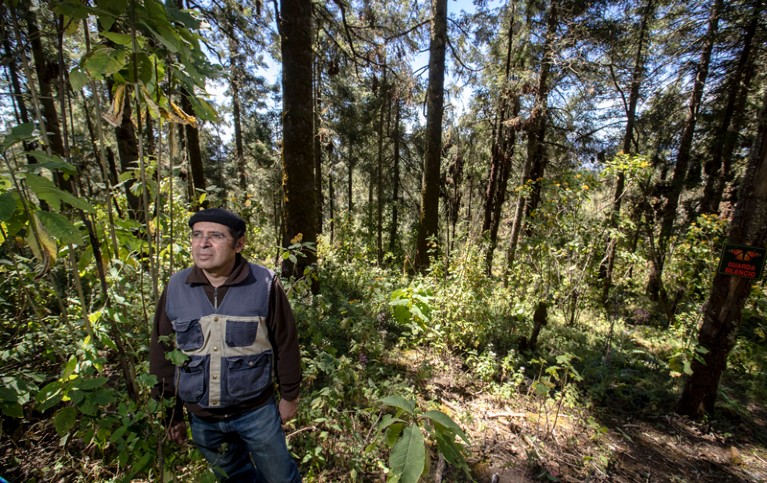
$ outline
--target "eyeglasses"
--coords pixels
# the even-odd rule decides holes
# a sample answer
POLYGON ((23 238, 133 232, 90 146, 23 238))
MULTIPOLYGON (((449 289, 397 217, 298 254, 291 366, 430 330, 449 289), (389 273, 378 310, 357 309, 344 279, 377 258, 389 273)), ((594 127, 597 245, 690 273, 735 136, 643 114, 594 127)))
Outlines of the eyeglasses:
POLYGON ((214 243, 222 242, 228 239, 228 237, 225 233, 219 232, 213 232, 205 233, 197 231, 193 231, 191 235, 191 239, 192 243, 200 243, 204 240, 209 240, 214 243))

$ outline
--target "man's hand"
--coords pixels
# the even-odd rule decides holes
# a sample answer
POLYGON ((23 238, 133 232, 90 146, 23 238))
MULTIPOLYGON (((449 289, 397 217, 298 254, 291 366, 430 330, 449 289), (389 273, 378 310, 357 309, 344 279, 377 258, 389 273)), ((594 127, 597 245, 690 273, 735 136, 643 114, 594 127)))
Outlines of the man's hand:
POLYGON ((187 426, 184 420, 171 424, 167 429, 166 433, 169 439, 180 445, 187 441, 187 426))
POLYGON ((282 423, 284 424, 295 417, 297 413, 297 407, 298 399, 290 401, 284 399, 280 399, 278 407, 282 423))

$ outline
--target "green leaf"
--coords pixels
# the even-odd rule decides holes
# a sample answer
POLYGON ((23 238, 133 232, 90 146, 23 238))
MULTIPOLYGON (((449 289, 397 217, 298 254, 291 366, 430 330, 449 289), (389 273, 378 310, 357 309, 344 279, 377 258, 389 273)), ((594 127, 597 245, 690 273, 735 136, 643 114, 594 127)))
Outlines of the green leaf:
POLYGON ((69 73, 69 77, 70 83, 74 91, 79 91, 83 89, 88 83, 88 79, 86 74, 78 67, 76 67, 69 73))
POLYGON ((23 409, 22 405, 17 402, 0 402, 0 406, 2 413, 9 417, 20 418, 24 417, 23 409))
POLYGON ((0 221, 8 221, 14 214, 20 206, 20 198, 16 190, 11 190, 0 195, 0 221))
POLYGON ((393 447, 389 462, 393 473, 398 476, 403 483, 417 483, 424 471, 426 454, 424 437, 419 427, 415 424, 405 429, 401 438, 393 447))
POLYGON ((398 395, 393 395, 385 398, 380 401, 384 405, 395 407, 401 409, 409 414, 413 414, 415 410, 415 402, 404 398, 398 395))
POLYGON ((83 58, 82 67, 94 78, 98 80, 102 79, 106 76, 110 76, 120 71, 127 63, 128 59, 127 52, 118 50, 108 47, 103 46, 92 51, 83 58))
POLYGON ((25 177, 30 188, 39 198, 45 200, 56 211, 60 211, 61 200, 74 207, 87 212, 94 212, 93 207, 85 201, 65 191, 59 189, 54 185, 52 181, 47 178, 30 173, 27 173, 25 177))
POLYGON ((21 124, 11 127, 11 132, 4 137, 2 144, 3 150, 20 141, 31 138, 34 132, 35 127, 33 123, 30 122, 21 124))
POLYGON ((173 349, 175 350, 169 352, 165 354, 166 359, 170 361, 175 365, 178 366, 182 365, 185 361, 189 359, 189 357, 181 351, 177 349, 173 349))
POLYGON ((459 425, 452 420, 447 414, 438 410, 429 410, 422 415, 452 433, 459 436, 467 443, 470 443, 467 436, 459 425))
POLYGON ((70 244, 79 245, 82 241, 82 236, 78 229, 65 217, 57 213, 51 212, 39 211, 37 214, 41 222, 49 232, 52 235, 65 244, 70 244))
POLYGON ((37 410, 42 412, 54 406, 60 402, 63 396, 62 389, 62 383, 58 380, 50 383, 44 387, 36 394, 35 399, 38 405, 37 410))
POLYGON ((132 46, 132 39, 131 35, 122 33, 114 32, 100 32, 100 35, 116 44, 124 46, 132 46))
POLYGON ((98 378, 84 379, 80 379, 75 386, 83 390, 91 390, 99 387, 104 385, 109 379, 105 377, 96 377, 98 378))
POLYGON ((74 426, 77 420, 77 409, 71 406, 67 406, 59 410, 54 417, 53 420, 55 428, 59 436, 63 436, 69 432, 74 426))
POLYGON ((18 395, 16 391, 6 387, 0 387, 0 402, 18 402, 18 395))

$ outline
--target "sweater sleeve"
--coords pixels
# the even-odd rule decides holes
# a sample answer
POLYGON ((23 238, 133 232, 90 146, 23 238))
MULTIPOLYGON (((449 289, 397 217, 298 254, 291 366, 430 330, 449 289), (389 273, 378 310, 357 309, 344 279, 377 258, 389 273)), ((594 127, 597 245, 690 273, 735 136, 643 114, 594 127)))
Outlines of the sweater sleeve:
POLYGON ((174 399, 174 405, 167 410, 166 419, 175 422, 183 420, 183 404, 180 398, 176 396, 175 383, 175 366, 166 358, 166 354, 174 349, 173 338, 173 332, 171 322, 165 311, 167 292, 167 287, 159 299, 154 317, 150 340, 149 363, 149 372, 157 377, 157 382, 152 391, 152 396, 156 399, 174 399), (170 336, 170 342, 160 342, 160 336, 170 336))
POLYGON ((270 331, 270 340, 275 353, 275 372, 281 398, 292 401, 296 399, 299 394, 302 375, 300 350, 298 340, 295 319, 285 291, 276 277, 270 291, 268 326, 270 331))

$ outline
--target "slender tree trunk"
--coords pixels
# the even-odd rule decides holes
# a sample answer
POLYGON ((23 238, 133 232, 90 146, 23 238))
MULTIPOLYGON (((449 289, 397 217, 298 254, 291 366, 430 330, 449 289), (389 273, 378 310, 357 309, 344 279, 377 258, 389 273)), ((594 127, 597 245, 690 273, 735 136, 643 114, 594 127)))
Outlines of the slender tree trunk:
POLYGON ((383 209, 384 205, 383 186, 384 150, 385 130, 385 117, 388 94, 387 76, 386 53, 384 49, 383 55, 382 70, 382 79, 380 89, 380 99, 378 127, 377 156, 376 181, 377 206, 376 219, 376 230, 377 262, 379 266, 383 264, 383 241, 382 237, 383 227, 383 209))
MULTIPOLYGON (((282 83, 283 95, 283 148, 282 152, 283 166, 283 217, 284 221, 283 246, 288 247, 300 235, 303 242, 316 243, 318 228, 314 157, 314 128, 312 72, 312 5, 310 0, 281 0, 279 22, 283 71, 282 83)), ((316 260, 316 254, 308 253, 306 258, 301 258, 294 264, 288 259, 283 261, 282 270, 285 275, 303 276, 304 269, 316 260)))
POLYGON ((237 171, 240 191, 243 196, 247 193, 247 170, 244 152, 244 146, 242 130, 242 114, 241 109, 240 86, 244 77, 243 60, 240 51, 239 39, 237 38, 234 26, 230 24, 228 34, 228 40, 231 70, 230 84, 232 103, 232 111, 235 146, 235 160, 237 171))
MULTIPOLYGON (((721 378, 726 368, 727 358, 735 343, 735 336, 741 320, 742 311, 754 281, 750 279, 716 274, 709 298, 704 307, 703 323, 698 336, 698 345, 706 350, 699 359, 693 359, 692 374, 686 381, 678 406, 678 411, 683 414, 697 416, 713 412, 721 378)), ((759 247, 764 247, 767 240, 767 95, 765 95, 760 115, 758 131, 740 191, 732 225, 729 230, 728 243, 759 247)))
POLYGON ((692 143, 697 120, 698 111, 708 73, 710 61, 715 42, 723 0, 714 0, 711 7, 707 32, 705 38, 688 107, 688 110, 681 138, 674 171, 662 215, 661 233, 658 242, 658 253, 660 257, 653 270, 647 286, 647 294, 653 300, 659 300, 663 292, 662 277, 666 254, 673 231, 680 199, 688 173, 690 164, 692 143))
POLYGON ((705 166, 706 182, 700 208, 700 213, 718 213, 725 186, 731 177, 731 162, 733 154, 737 146, 750 85, 754 72, 753 41, 757 31, 764 4, 764 0, 756 0, 753 5, 753 12, 749 23, 743 36, 743 45, 736 68, 731 74, 725 90, 727 99, 721 122, 712 142, 712 158, 705 166))
MULTIPOLYGON (((191 172, 191 176, 194 190, 194 196, 192 200, 193 207, 198 207, 197 200, 199 199, 200 193, 206 191, 207 185, 204 170, 204 163, 201 149, 199 132, 198 128, 190 124, 184 124, 185 142, 185 146, 191 172)), ((183 111, 189 113, 193 112, 193 107, 188 97, 189 93, 184 89, 182 89, 181 102, 181 107, 183 111)), ((203 207, 208 207, 207 197, 200 205, 203 207)))
POLYGON ((347 195, 347 206, 348 216, 352 217, 353 209, 353 174, 355 162, 354 157, 354 141, 351 135, 348 140, 348 147, 347 151, 348 157, 347 195))
POLYGON ((320 136, 320 129, 321 123, 320 114, 322 111, 322 70, 319 66, 319 62, 315 60, 314 65, 315 79, 314 86, 315 98, 314 119, 314 131, 313 135, 314 145, 314 168, 315 190, 317 199, 316 206, 317 212, 316 216, 317 222, 317 235, 321 234, 323 225, 323 207, 324 201, 322 187, 322 148, 320 136))
POLYGON ((429 239, 438 235, 438 221, 440 169, 442 142, 442 124, 444 100, 444 84, 447 35, 447 0, 432 0, 432 18, 429 66, 429 82, 427 94, 426 144, 422 184, 421 201, 414 267, 419 271, 427 270, 430 263, 428 252, 429 239))
MULTIPOLYGON (((501 96, 499 104, 499 111, 494 128, 495 135, 493 145, 491 149, 492 155, 490 172, 488 176, 482 231, 488 233, 488 246, 486 254, 486 271, 489 276, 492 272, 492 265, 500 224, 502 208, 506 198, 506 194, 516 139, 516 126, 507 126, 507 118, 509 114, 513 119, 519 115, 520 105, 519 95, 507 87, 501 96)), ((514 22, 516 15, 514 3, 511 13, 507 36, 508 40, 505 68, 505 77, 507 86, 510 82, 512 52, 514 47, 513 39, 514 33, 514 22)))
MULTIPOLYGON (((654 0, 648 0, 642 12, 639 34, 633 69, 628 103, 626 107, 626 129, 624 135, 622 152, 628 155, 633 153, 634 130, 636 117, 636 110, 639 97, 639 89, 642 80, 644 68, 644 48, 649 24, 654 15, 654 0)), ((600 266, 600 274, 604 279, 602 298, 603 302, 607 303, 611 286, 617 247, 618 239, 612 232, 608 238, 605 256, 600 266)), ((613 204, 609 222, 609 229, 614 232, 618 229, 623 194, 625 187, 625 174, 620 170, 617 175, 613 200, 613 204)))
POLYGON ((545 170, 548 162, 545 144, 545 140, 548 121, 548 113, 547 100, 549 88, 548 79, 553 63, 554 51, 554 42, 559 19, 559 0, 552 0, 549 11, 547 23, 547 30, 543 48, 543 57, 538 82, 535 103, 530 117, 529 126, 527 152, 528 160, 531 164, 530 177, 532 184, 532 190, 526 208, 526 218, 530 218, 540 203, 542 196, 542 186, 541 181, 545 174, 545 170))
POLYGON ((391 197, 391 220, 389 240, 389 248, 392 252, 398 247, 399 239, 398 233, 399 225, 399 220, 398 216, 399 212, 400 166, 400 137, 401 115, 401 101, 397 98, 394 105, 395 117, 392 136, 393 136, 393 163, 391 177, 392 194, 391 197))

